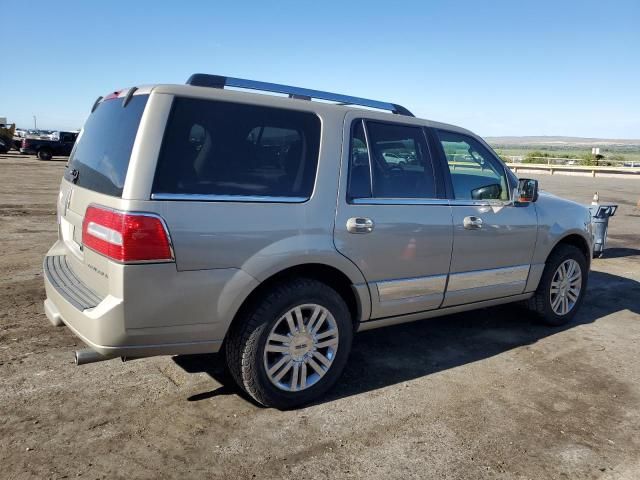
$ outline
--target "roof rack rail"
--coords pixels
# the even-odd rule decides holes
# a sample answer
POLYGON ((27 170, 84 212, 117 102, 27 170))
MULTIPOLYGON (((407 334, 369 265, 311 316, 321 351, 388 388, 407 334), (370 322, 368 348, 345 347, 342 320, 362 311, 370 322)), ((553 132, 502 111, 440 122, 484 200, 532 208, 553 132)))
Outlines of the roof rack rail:
POLYGON ((382 110, 390 111, 395 114, 410 116, 414 116, 409 110, 400 105, 391 103, 321 91, 285 85, 230 77, 198 73, 190 76, 186 83, 187 85, 215 88, 233 87, 247 89, 286 94, 291 98, 307 100, 316 99, 331 101, 344 105, 357 105, 382 110))

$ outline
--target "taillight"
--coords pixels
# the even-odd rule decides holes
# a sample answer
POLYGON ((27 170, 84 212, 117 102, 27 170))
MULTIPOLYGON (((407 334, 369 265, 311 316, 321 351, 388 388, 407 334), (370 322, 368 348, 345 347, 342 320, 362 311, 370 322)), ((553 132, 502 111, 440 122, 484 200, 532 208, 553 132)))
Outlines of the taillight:
POLYGON ((88 206, 83 222, 82 239, 83 245, 114 260, 125 263, 132 262, 162 262, 174 260, 168 233, 161 218, 153 214, 128 213, 116 211, 96 206, 88 206))
POLYGON ((27 139, 23 139, 22 142, 22 148, 28 148, 29 144, 28 140, 27 139))

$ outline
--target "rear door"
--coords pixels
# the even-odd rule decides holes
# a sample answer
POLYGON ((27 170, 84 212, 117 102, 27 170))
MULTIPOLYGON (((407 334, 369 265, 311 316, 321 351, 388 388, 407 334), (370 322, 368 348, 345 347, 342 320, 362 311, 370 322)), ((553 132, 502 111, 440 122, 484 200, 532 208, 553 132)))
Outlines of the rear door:
POLYGON ((109 289, 109 259, 83 246, 82 241, 82 225, 86 209, 90 204, 95 203, 108 207, 117 208, 121 201, 125 181, 133 148, 140 122, 148 100, 148 95, 133 95, 130 102, 124 108, 121 98, 115 97, 101 102, 87 120, 65 171, 59 194, 57 209, 58 213, 59 235, 65 246, 66 260, 76 275, 99 294, 107 294, 109 289))
POLYGON ((463 304, 520 294, 525 288, 537 234, 537 216, 534 204, 516 205, 511 199, 513 184, 504 166, 485 145, 472 136, 455 131, 435 130, 436 148, 448 173, 453 221, 453 248, 449 281, 443 306, 463 304))
POLYGON ((453 239, 451 209, 445 196, 441 172, 434 163, 424 131, 421 126, 356 117, 350 112, 345 122, 340 198, 338 204, 334 236, 337 249, 356 264, 366 279, 372 296, 372 318, 400 315, 438 308, 443 300, 450 260, 453 239))

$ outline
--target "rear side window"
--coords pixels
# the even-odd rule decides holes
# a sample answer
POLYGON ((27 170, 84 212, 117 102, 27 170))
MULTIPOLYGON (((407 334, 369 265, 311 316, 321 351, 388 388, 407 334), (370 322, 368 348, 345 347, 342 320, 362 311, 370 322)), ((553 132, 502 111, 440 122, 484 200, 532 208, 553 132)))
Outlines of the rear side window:
POLYGON ((422 128, 405 125, 359 120, 353 126, 352 131, 350 161, 350 170, 348 194, 350 199, 371 197, 376 198, 421 198, 426 199, 437 198, 435 173, 424 134, 422 128))
POLYGON ((153 192, 157 194, 194 194, 224 196, 279 197, 293 198, 303 201, 311 196, 315 179, 320 141, 320 120, 315 114, 267 107, 177 97, 174 102, 166 130, 154 180, 153 192))
POLYGON ((134 141, 137 133, 141 117, 148 99, 148 95, 134 95, 126 107, 122 107, 122 99, 117 98, 103 101, 89 117, 86 122, 73 151, 64 177, 72 181, 71 171, 77 171, 76 185, 101 193, 113 196, 121 196, 127 172, 134 141))

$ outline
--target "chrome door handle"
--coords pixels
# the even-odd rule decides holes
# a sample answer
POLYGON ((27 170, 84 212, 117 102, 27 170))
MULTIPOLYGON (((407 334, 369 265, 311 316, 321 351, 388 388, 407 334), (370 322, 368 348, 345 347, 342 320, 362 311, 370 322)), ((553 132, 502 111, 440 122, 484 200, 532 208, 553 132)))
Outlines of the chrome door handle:
POLYGON ((479 229, 482 227, 483 221, 480 217, 472 216, 468 216, 464 218, 463 223, 464 228, 467 229, 473 230, 474 229, 479 229))
POLYGON ((362 217, 354 217, 348 219, 346 226, 347 226, 347 230, 351 233, 359 234, 368 233, 372 232, 374 228, 374 223, 371 219, 362 217))

